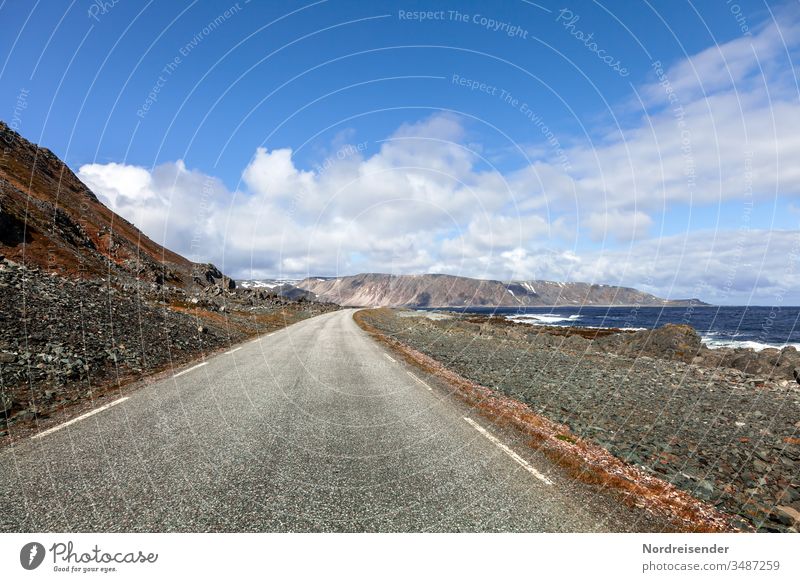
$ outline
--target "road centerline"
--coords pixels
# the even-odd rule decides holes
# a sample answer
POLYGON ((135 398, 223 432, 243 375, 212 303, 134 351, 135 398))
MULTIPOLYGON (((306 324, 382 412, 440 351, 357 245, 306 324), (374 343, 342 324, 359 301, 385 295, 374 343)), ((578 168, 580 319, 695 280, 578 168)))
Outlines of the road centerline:
POLYGON ((396 362, 396 360, 389 355, 385 353, 383 355, 391 361, 394 362, 396 362))

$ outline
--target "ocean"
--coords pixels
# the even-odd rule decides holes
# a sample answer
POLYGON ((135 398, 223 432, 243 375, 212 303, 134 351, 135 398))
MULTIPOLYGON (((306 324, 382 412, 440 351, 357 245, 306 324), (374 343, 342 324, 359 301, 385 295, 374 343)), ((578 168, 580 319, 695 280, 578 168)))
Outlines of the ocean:
POLYGON ((668 323, 687 324, 697 329, 707 347, 744 347, 759 350, 769 347, 781 348, 790 344, 800 350, 800 307, 726 306, 654 307, 620 307, 568 306, 564 307, 493 308, 463 308, 468 313, 493 314, 531 325, 568 326, 603 328, 653 329, 668 323))

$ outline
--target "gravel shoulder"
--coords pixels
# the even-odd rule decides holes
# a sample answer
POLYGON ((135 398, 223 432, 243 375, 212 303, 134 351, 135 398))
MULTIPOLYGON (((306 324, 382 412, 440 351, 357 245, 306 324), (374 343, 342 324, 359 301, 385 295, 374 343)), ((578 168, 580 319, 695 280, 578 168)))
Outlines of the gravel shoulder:
POLYGON ((684 361, 654 357, 652 349, 632 351, 628 344, 641 340, 604 337, 592 340, 578 334, 550 333, 545 329, 486 317, 442 315, 437 316, 405 310, 380 309, 367 312, 369 323, 382 333, 430 357, 465 378, 529 406, 535 413, 567 426, 577 436, 602 446, 617 458, 667 482, 730 515, 741 529, 780 532, 797 532, 800 516, 800 387, 793 381, 765 379, 728 367, 716 367, 684 361))

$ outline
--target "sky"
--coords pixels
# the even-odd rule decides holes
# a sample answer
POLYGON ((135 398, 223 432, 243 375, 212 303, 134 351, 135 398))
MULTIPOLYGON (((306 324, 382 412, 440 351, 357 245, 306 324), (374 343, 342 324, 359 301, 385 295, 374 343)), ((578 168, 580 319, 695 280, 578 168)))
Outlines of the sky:
POLYGON ((669 298, 695 297, 717 304, 800 305, 800 163, 800 87, 796 76, 800 45, 800 4, 792 0, 773 2, 736 0, 612 2, 446 1, 359 2, 336 0, 301 2, 35 1, 7 0, 0 4, 0 118, 27 138, 55 151, 106 204, 157 241, 195 261, 212 262, 235 278, 293 278, 376 272, 402 274, 433 272, 501 280, 542 279, 628 285, 669 298))

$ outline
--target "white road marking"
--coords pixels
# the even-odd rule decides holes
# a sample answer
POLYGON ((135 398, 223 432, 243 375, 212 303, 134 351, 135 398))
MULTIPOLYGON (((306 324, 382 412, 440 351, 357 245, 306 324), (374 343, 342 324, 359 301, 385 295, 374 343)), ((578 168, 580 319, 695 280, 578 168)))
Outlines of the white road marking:
POLYGON ((235 348, 229 351, 225 352, 227 354, 231 354, 241 349, 241 345, 240 347, 235 348))
POLYGON ((272 336, 275 332, 271 333, 258 337, 250 342, 251 343, 257 343, 264 339, 264 338, 272 336))
POLYGON ((55 427, 46 430, 31 437, 33 439, 38 439, 50 434, 75 423, 86 418, 96 414, 127 400, 130 397, 123 397, 119 399, 102 406, 82 415, 55 427))
POLYGON ((174 374, 173 378, 175 378, 201 367, 207 365, 207 362, 203 362, 201 363, 196 365, 192 367, 175 374, 174 374))
POLYGON ((383 355, 391 361, 394 362, 396 362, 396 360, 387 354, 385 352, 383 355))
POLYGON ((418 377, 412 373, 411 372, 407 372, 411 377, 419 383, 426 387, 429 391, 432 391, 432 389, 428 384, 418 377))
POLYGON ((507 454, 515 461, 538 479, 548 485, 554 484, 548 478, 531 466, 528 462, 489 432, 476 422, 468 417, 463 418, 467 422, 507 454))

